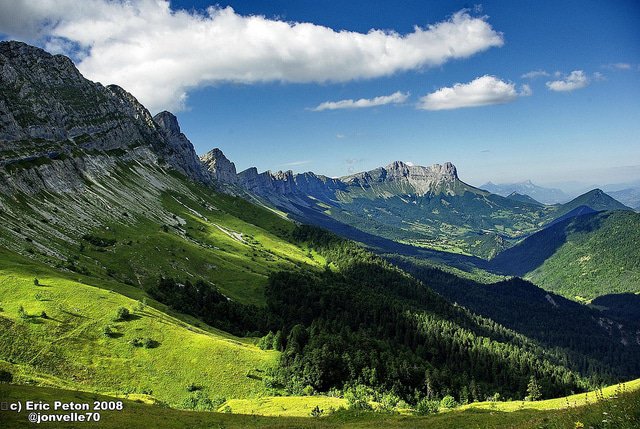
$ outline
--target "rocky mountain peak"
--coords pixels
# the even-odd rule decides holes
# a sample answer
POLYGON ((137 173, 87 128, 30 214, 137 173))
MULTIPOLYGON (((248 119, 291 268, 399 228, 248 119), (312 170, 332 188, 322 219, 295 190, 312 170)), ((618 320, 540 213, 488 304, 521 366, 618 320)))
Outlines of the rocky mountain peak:
POLYGON ((69 58, 61 55, 52 55, 41 49, 19 42, 9 41, 0 43, 0 165, 12 170, 12 175, 0 170, 0 192, 11 193, 17 190, 27 193, 34 193, 44 189, 57 192, 84 188, 84 178, 107 175, 116 163, 135 161, 145 164, 163 164, 180 172, 194 180, 206 183, 211 181, 209 174, 202 166, 191 144, 181 132, 174 116, 167 111, 159 115, 156 123, 145 107, 138 102, 133 95, 116 85, 105 86, 84 78, 69 58))
POLYGON ((197 181, 204 183, 210 183, 212 178, 210 173, 204 166, 196 153, 192 143, 188 139, 180 130, 176 116, 166 110, 157 114, 153 118, 154 122, 165 137, 167 144, 166 150, 163 151, 163 157, 174 167, 189 177, 197 181))
POLYGON ((215 148, 200 157, 200 159, 205 167, 217 182, 221 183, 238 184, 238 179, 235 164, 228 159, 220 149, 215 148))
POLYGON ((165 131, 168 135, 173 136, 177 136, 181 134, 180 127, 176 116, 170 112, 166 111, 162 111, 154 116, 153 118, 156 124, 165 131))

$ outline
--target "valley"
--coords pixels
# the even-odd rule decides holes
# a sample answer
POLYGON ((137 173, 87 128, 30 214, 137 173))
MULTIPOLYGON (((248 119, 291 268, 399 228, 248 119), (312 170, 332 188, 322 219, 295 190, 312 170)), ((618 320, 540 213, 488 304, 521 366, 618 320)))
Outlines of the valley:
MULTIPOLYGON (((163 111, 154 116, 125 89, 86 80, 69 59, 20 42, 0 42, 0 217, 0 394, 5 398, 125 398, 125 413, 106 415, 101 427, 120 427, 126 419, 149 420, 156 427, 462 427, 559 427, 595 422, 605 411, 631 429, 639 421, 640 327, 634 302, 621 296, 640 292, 637 237, 639 214, 597 189, 563 204, 545 205, 524 194, 501 196, 463 183, 453 163, 424 167, 396 161, 382 168, 335 178, 310 173, 237 171, 219 148, 199 157, 172 112, 163 111)), ((0 417, 11 427, 27 427, 25 416, 2 411, 0 417)))

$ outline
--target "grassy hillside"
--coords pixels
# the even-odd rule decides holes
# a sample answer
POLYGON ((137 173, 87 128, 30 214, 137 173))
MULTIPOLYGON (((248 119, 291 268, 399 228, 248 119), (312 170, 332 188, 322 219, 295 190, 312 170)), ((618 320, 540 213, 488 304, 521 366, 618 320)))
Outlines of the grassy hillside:
MULTIPOLYGON (((302 429, 347 428, 418 428, 441 429, 468 428, 499 429, 572 429, 581 427, 599 429, 609 428, 632 429, 640 426, 640 392, 630 386, 610 397, 606 398, 593 394, 598 399, 587 406, 561 398, 552 403, 545 401, 537 403, 496 403, 486 404, 486 409, 479 408, 459 409, 424 417, 373 413, 349 413, 341 412, 319 418, 303 417, 267 417, 229 413, 218 413, 182 411, 123 400, 123 411, 102 412, 100 423, 91 423, 95 428, 150 427, 164 429, 189 427, 194 429, 215 428, 298 428, 302 429)), ((36 399, 51 403, 56 400, 93 404, 94 400, 112 400, 112 398, 99 395, 58 389, 0 384, 0 397, 10 402, 36 399)), ((28 423, 26 413, 0 412, 4 427, 11 428, 33 427, 28 423)), ((57 423, 56 428, 78 428, 79 424, 57 423)))
POLYGON ((190 399, 205 397, 222 401, 226 398, 250 397, 268 392, 261 380, 263 374, 277 364, 278 352, 260 350, 247 339, 240 339, 207 327, 198 328, 195 320, 184 317, 179 318, 166 313, 166 307, 147 298, 147 306, 142 302, 145 294, 138 289, 112 282, 92 280, 92 287, 83 276, 61 274, 3 250, 0 262, 0 296, 1 308, 0 359, 4 362, 2 366, 14 374, 16 381, 71 388, 80 390, 129 394, 142 394, 176 407, 190 408, 190 399), (131 314, 118 319, 118 308, 127 308, 131 314), (40 285, 33 284, 36 276, 40 285))
POLYGON ((553 225, 535 234, 498 256, 493 262, 495 268, 506 273, 523 276, 546 289, 571 298, 579 297, 590 299, 609 293, 640 292, 640 243, 638 237, 640 226, 640 214, 628 211, 617 211, 583 215, 553 225))
POLYGON ((156 283, 160 275, 193 280, 202 279, 213 283, 228 297, 238 302, 260 305, 264 303, 263 291, 269 272, 286 269, 322 267, 325 261, 312 251, 292 245, 288 238, 294 226, 291 222, 269 211, 237 198, 215 192, 187 181, 176 175, 149 167, 121 164, 113 175, 90 184, 85 192, 76 194, 58 194, 42 193, 33 197, 0 195, 0 210, 3 221, 0 227, 0 246, 49 265, 103 279, 111 279, 146 289, 156 283))

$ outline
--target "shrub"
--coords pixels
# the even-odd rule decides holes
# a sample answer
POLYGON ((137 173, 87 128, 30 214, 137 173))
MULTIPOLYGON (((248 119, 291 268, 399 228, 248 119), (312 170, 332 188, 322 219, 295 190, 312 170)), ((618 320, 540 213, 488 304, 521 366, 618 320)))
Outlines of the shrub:
POLYGON ((268 334, 261 338, 260 339, 257 344, 258 347, 263 350, 268 350, 272 349, 273 339, 274 335, 272 331, 269 331, 268 334))
POLYGON ((319 407, 317 404, 312 410, 310 414, 313 417, 321 417, 324 412, 324 410, 319 408, 319 407))
POLYGON ((116 239, 101 237, 89 234, 86 234, 81 237, 85 240, 98 247, 107 247, 112 246, 116 243, 116 239))
POLYGON ((196 383, 192 383, 188 385, 186 389, 188 392, 192 392, 197 391, 202 389, 202 387, 195 384, 196 383))
POLYGON ((348 408, 352 410, 371 410, 372 408, 369 402, 369 390, 366 386, 362 385, 357 385, 354 387, 350 387, 345 391, 344 396, 348 403, 348 408))
POLYGON ((116 314, 114 318, 114 321, 124 321, 130 318, 130 312, 127 308, 123 307, 119 307, 116 311, 116 314))
POLYGON ((396 408, 399 402, 400 402, 400 398, 396 395, 392 393, 384 393, 380 399, 380 412, 393 412, 396 408))
POLYGON ((18 310, 18 314, 21 319, 28 319, 29 317, 24 308, 22 305, 20 305, 18 310))
POLYGON ((143 342, 143 347, 146 348, 153 348, 157 347, 159 343, 156 341, 150 338, 144 338, 142 342, 143 342))
POLYGON ((446 409, 450 409, 454 408, 458 405, 453 396, 449 395, 446 395, 440 402, 440 407, 446 409))
POLYGON ((103 335, 110 338, 115 336, 117 332, 116 331, 111 325, 106 325, 103 329, 103 335))
POLYGON ((431 400, 426 398, 424 398, 417 403, 415 410, 415 414, 420 415, 425 415, 434 414, 438 412, 439 408, 439 401, 435 400, 431 400))
POLYGON ((216 407, 214 403, 204 392, 200 391, 196 391, 196 393, 184 399, 183 404, 182 404, 184 408, 189 409, 203 411, 215 411, 216 407))

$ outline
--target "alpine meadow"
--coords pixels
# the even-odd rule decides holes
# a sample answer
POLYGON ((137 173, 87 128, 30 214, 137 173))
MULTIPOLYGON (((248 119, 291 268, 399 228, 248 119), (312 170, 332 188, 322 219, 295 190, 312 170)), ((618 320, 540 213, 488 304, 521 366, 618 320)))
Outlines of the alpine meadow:
POLYGON ((634 2, 507 2, 367 1, 339 2, 147 0, 0 1, 0 428, 254 428, 631 429, 640 427, 640 126, 640 7, 634 2))

